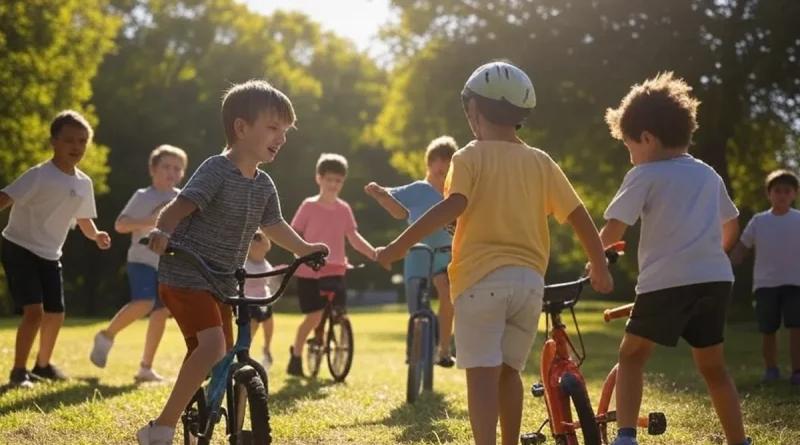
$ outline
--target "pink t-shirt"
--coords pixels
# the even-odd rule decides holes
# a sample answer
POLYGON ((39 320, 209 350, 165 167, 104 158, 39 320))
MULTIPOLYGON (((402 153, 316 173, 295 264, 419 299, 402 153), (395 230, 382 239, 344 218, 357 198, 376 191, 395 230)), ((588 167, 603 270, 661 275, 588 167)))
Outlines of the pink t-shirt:
POLYGON ((327 245, 330 251, 325 265, 320 271, 316 272, 304 265, 297 269, 295 276, 303 278, 317 278, 327 276, 344 276, 347 269, 347 258, 345 254, 345 242, 347 234, 354 231, 357 227, 353 213, 349 205, 344 201, 339 199, 334 203, 321 202, 318 195, 304 200, 294 216, 291 225, 303 238, 308 243, 323 243, 327 245))

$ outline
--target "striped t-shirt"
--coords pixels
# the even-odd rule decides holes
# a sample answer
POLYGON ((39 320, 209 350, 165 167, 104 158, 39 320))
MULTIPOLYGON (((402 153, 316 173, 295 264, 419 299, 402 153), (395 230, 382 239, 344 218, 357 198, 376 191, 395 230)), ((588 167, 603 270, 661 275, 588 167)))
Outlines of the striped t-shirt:
MULTIPOLYGON (((258 226, 270 226, 283 221, 277 191, 271 177, 259 169, 253 179, 245 178, 238 168, 223 155, 208 157, 188 181, 179 195, 197 205, 197 210, 182 220, 171 235, 170 243, 183 246, 198 254, 212 269, 220 271, 232 271, 244 264, 251 241, 258 226)), ((163 256, 159 264, 158 275, 160 283, 180 288, 197 289, 212 291, 214 289, 194 266, 174 257, 163 256)), ((217 286, 225 291, 227 296, 236 296, 236 281, 232 278, 217 281, 217 286)))

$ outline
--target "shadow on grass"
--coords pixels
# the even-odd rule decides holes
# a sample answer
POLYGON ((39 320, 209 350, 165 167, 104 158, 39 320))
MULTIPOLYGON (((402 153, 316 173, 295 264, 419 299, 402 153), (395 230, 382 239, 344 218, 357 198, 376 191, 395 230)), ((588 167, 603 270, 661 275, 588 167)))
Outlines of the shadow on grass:
MULTIPOLYGON (((38 394, 32 397, 25 397, 6 406, 0 406, 0 417, 19 411, 33 409, 46 413, 55 411, 67 406, 80 404, 95 399, 103 400, 119 396, 134 390, 140 385, 134 383, 118 386, 110 386, 99 383, 98 378, 78 378, 66 383, 61 383, 54 391, 38 394)), ((4 394, 12 388, 4 384, 4 388, 0 390, 0 394, 4 394)), ((22 395, 26 391, 36 391, 36 389, 18 389, 22 395)), ((36 383, 36 388, 48 385, 48 383, 36 383)))
POLYGON ((276 414, 286 413, 294 409, 295 405, 299 402, 305 400, 320 400, 328 397, 329 392, 324 390, 332 385, 339 385, 332 380, 306 379, 290 378, 282 388, 275 392, 270 391, 268 396, 270 412, 276 414))

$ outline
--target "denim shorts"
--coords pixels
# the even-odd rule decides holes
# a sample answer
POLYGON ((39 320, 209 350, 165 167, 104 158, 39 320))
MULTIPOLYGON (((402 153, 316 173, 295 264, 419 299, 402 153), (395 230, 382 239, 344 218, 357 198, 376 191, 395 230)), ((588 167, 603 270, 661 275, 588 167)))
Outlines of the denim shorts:
POLYGON ((131 294, 131 301, 149 301, 154 302, 153 309, 155 310, 165 307, 158 295, 158 277, 157 270, 149 265, 138 263, 127 263, 127 271, 131 294))

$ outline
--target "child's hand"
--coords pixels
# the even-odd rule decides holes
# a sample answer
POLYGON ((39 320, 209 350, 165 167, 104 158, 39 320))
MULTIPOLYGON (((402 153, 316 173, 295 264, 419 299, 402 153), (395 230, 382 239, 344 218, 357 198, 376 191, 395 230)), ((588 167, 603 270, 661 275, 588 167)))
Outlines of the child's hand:
POLYGON ((391 264, 396 261, 402 258, 404 254, 402 251, 393 244, 390 244, 385 247, 380 247, 376 249, 376 261, 382 265, 386 270, 391 270, 391 264))
POLYGON ((592 286, 597 292, 605 294, 610 293, 613 289, 613 279, 611 275, 607 264, 604 263, 595 268, 590 264, 587 265, 587 269, 592 286))
POLYGON ((108 233, 104 231, 98 231, 96 234, 95 241, 97 245, 101 250, 105 250, 109 249, 111 245, 111 241, 110 237, 108 233))
POLYGON ((158 229, 153 229, 148 236, 149 241, 148 248, 159 255, 163 255, 167 247, 169 239, 169 235, 166 233, 158 229))
POLYGON ((327 245, 323 243, 314 243, 312 244, 308 244, 307 247, 308 250, 303 254, 303 256, 313 254, 311 253, 319 252, 323 252, 327 254, 329 254, 329 249, 327 245))
POLYGON ((376 183, 371 181, 364 189, 365 193, 372 198, 376 198, 386 193, 385 189, 376 183))

